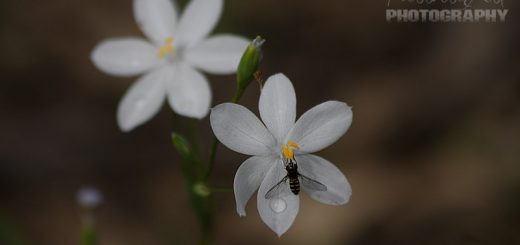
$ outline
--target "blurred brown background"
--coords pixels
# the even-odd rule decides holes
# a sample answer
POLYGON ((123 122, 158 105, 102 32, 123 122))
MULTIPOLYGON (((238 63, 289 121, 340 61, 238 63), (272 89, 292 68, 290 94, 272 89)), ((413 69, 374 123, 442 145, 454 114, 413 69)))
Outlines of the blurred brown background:
MULTIPOLYGON (((227 0, 223 17, 215 32, 231 32, 253 37, 260 34, 267 39, 262 70, 267 75, 283 71, 293 82, 297 91, 299 115, 316 104, 331 99, 344 101, 353 106, 354 122, 348 133, 337 144, 318 154, 338 165, 353 186, 352 200, 347 206, 334 207, 317 203, 304 195, 298 217, 289 231, 279 239, 261 220, 256 209, 256 196, 249 202, 247 218, 237 217, 233 193, 216 194, 218 207, 216 244, 345 244, 360 245, 383 244, 520 244, 520 110, 519 3, 511 0, 504 3, 510 11, 506 24, 389 24, 385 22, 385 1, 367 1, 227 0)), ((56 245, 79 244, 80 224, 75 199, 76 190, 82 185, 94 185, 104 192, 105 201, 97 213, 101 244, 192 244, 197 242, 198 227, 185 195, 180 174, 180 159, 169 143, 171 111, 167 106, 150 122, 129 133, 121 133, 116 124, 115 113, 118 101, 135 78, 117 78, 100 73, 89 60, 90 51, 100 41, 108 37, 143 36, 133 20, 131 0, 51 0, 47 1, 1 0, 0 5, 0 72, 2 79, 0 93, 0 229, 0 237, 16 234, 29 244, 56 245)), ((246 158, 221 146, 212 184, 231 187, 235 171, 246 158)), ((214 94, 213 104, 229 101, 235 85, 233 76, 209 76, 214 94)), ((256 112, 259 91, 257 86, 250 86, 242 103, 256 112)), ((199 123, 201 134, 210 137, 209 122, 205 119, 199 123)))

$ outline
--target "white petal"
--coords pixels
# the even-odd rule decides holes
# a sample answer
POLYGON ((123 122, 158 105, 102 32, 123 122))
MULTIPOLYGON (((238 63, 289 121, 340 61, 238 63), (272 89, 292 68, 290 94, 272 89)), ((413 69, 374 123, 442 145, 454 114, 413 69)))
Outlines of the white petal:
POLYGON ((269 77, 262 90, 259 102, 259 109, 262 120, 266 125, 269 130, 278 141, 279 144, 285 144, 284 140, 288 132, 294 124, 296 116, 296 95, 291 81, 284 75, 280 73, 269 77))
MULTIPOLYGON (((284 177, 286 173, 281 162, 279 160, 266 175, 265 179, 263 180, 258 192, 257 199, 257 206, 260 216, 264 223, 268 225, 279 237, 288 230, 294 221, 299 210, 299 196, 294 194, 281 196, 270 199, 265 199, 265 194, 284 177)), ((288 184, 286 188, 289 188, 288 184)))
POLYGON ((162 45, 167 38, 174 37, 174 29, 176 25, 177 14, 174 6, 170 0, 134 0, 134 17, 138 25, 145 35, 157 45, 162 45))
POLYGON ((226 74, 235 73, 242 55, 248 45, 249 41, 242 37, 234 35, 216 35, 194 46, 186 51, 185 57, 188 62, 198 68, 206 72, 216 74, 226 74))
POLYGON ((327 191, 315 191, 307 189, 302 185, 302 189, 314 199, 322 203, 333 205, 339 205, 346 204, 349 200, 352 193, 351 187, 346 178, 337 167, 328 161, 320 157, 313 155, 302 155, 298 156, 298 167, 299 173, 319 182, 327 186, 327 191))
POLYGON ((158 112, 162 105, 166 94, 165 83, 172 79, 172 74, 170 70, 164 67, 157 70, 155 70, 145 75, 139 79, 129 88, 119 104, 117 115, 118 123, 121 130, 127 132, 142 124, 150 119, 158 112))
POLYGON ((256 190, 260 187, 260 185, 266 174, 270 169, 276 160, 276 158, 272 156, 267 157, 263 156, 253 156, 248 159, 241 164, 236 173, 234 180, 234 190, 236 203, 237 207, 237 211, 240 216, 246 216, 245 208, 248 201, 256 190))
POLYGON ((221 14, 223 6, 223 0, 191 0, 187 7, 185 9, 179 21, 178 30, 177 32, 180 45, 187 46, 193 45, 205 38, 214 28, 221 14))
POLYGON ((247 155, 272 155, 275 151, 275 140, 258 118, 250 111, 246 108, 240 105, 231 103, 226 103, 215 106, 211 111, 210 118, 211 126, 215 135, 220 142, 232 150, 247 155))
POLYGON ((199 72, 185 64, 180 63, 175 65, 174 73, 174 77, 172 81, 168 83, 168 101, 172 109, 177 113, 184 116, 193 118, 202 119, 208 114, 211 101, 211 92, 209 84, 206 78, 199 72))
POLYGON ((145 40, 137 38, 117 38, 103 41, 95 47, 91 54, 91 59, 96 67, 106 73, 118 76, 131 76, 143 73, 148 70, 157 65, 158 61, 155 47, 145 40))
POLYGON ((300 147, 299 153, 309 153, 318 151, 323 149, 337 141, 348 129, 350 127, 352 120, 352 110, 346 103, 335 101, 328 101, 313 107, 301 116, 289 133, 287 140, 291 140, 297 143, 300 147))

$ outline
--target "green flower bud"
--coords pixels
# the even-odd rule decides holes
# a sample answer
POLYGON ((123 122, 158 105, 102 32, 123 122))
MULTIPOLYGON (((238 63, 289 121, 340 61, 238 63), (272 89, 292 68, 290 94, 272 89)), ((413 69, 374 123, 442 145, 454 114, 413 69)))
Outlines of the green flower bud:
POLYGON ((205 184, 201 182, 197 182, 193 187, 193 192, 202 197, 206 197, 210 195, 211 193, 211 191, 209 187, 205 184))
POLYGON ((236 103, 241 96, 243 92, 248 86, 254 78, 254 75, 257 70, 259 65, 262 58, 262 54, 261 47, 266 40, 258 36, 248 45, 240 61, 237 71, 237 93, 233 101, 236 103))
POLYGON ((178 153, 180 154, 182 158, 187 160, 192 158, 192 151, 190 146, 188 142, 185 138, 180 135, 176 133, 172 133, 171 138, 174 146, 178 153))

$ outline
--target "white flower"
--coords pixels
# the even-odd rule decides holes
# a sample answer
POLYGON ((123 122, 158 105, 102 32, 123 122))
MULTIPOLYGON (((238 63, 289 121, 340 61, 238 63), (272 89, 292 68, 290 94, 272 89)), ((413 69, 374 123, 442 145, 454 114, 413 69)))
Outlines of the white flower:
POLYGON ((100 205, 103 199, 102 195, 97 189, 90 187, 83 187, 78 190, 77 195, 77 201, 80 206, 87 208, 95 208, 100 205))
POLYGON ((266 193, 279 183, 288 173, 284 167, 287 162, 297 161, 298 173, 311 179, 320 182, 324 188, 320 190, 305 182, 304 177, 299 177, 302 190, 319 202, 332 205, 339 205, 347 203, 351 195, 351 187, 344 175, 331 163, 320 157, 310 154, 322 150, 336 141, 345 133, 352 123, 352 112, 350 107, 345 103, 334 101, 325 102, 314 107, 301 116, 295 124, 296 112, 296 97, 293 86, 288 78, 282 74, 270 76, 262 90, 259 102, 259 109, 262 122, 250 111, 241 105, 230 103, 220 104, 211 110, 210 118, 211 126, 218 140, 229 148, 240 153, 253 156, 246 160, 239 168, 235 176, 234 187, 237 211, 240 216, 245 216, 245 205, 252 195, 258 188, 257 203, 258 211, 263 221, 275 232, 280 236, 287 231, 292 224, 299 210, 299 196, 291 193, 288 182, 279 185, 285 192, 277 196, 267 197, 266 193))
POLYGON ((169 104, 174 111, 181 115, 200 119, 206 116, 209 110, 211 99, 211 92, 207 79, 196 69, 215 74, 229 74, 235 72, 242 54, 248 44, 248 40, 238 36, 227 34, 217 35, 207 38, 219 19, 223 5, 223 0, 192 0, 188 5, 182 15, 178 19, 176 9, 170 0, 134 0, 134 16, 140 28, 150 41, 136 37, 117 38, 105 40, 96 46, 91 55, 92 62, 102 71, 115 76, 131 76, 143 74, 128 90, 118 106, 117 118, 119 127, 124 131, 129 131, 151 119, 158 112, 166 96, 169 104))

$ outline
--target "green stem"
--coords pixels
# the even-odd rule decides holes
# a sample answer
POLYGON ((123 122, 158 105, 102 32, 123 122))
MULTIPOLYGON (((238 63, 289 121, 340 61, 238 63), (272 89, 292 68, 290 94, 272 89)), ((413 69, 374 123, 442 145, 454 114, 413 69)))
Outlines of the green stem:
POLYGON ((93 224, 84 224, 82 228, 81 235, 81 245, 96 245, 97 243, 97 241, 95 229, 93 224))
POLYGON ((216 157, 216 153, 219 143, 218 139, 215 137, 214 136, 213 140, 210 153, 210 156, 207 169, 206 171, 205 178, 206 181, 210 179, 209 178, 212 172, 214 166, 214 162, 216 157))
POLYGON ((232 99, 232 103, 238 103, 238 102, 242 96, 245 90, 245 88, 238 87, 233 98, 232 99))
POLYGON ((194 162, 190 161, 184 160, 182 166, 182 170, 186 188, 186 191, 192 205, 191 205, 196 215, 200 225, 201 231, 201 237, 200 244, 205 245, 211 243, 213 236, 213 200, 209 193, 205 195, 199 191, 198 192, 197 186, 200 182, 196 179, 193 170, 194 162))
POLYGON ((211 243, 213 236, 213 223, 214 217, 213 213, 214 206, 210 191, 205 191, 208 189, 202 180, 202 173, 204 170, 199 167, 201 162, 196 152, 185 138, 174 132, 172 135, 172 141, 175 148, 181 156, 182 160, 181 168, 183 179, 185 183, 186 192, 190 201, 193 210, 200 225, 201 233, 200 244, 206 245, 211 243))

